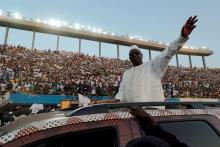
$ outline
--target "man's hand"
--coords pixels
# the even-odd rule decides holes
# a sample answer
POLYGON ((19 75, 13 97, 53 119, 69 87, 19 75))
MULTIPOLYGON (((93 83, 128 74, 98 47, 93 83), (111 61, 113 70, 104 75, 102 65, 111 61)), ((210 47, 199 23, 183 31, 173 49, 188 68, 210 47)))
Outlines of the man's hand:
POLYGON ((181 36, 186 38, 187 37, 189 36, 192 31, 196 26, 195 23, 199 20, 195 18, 197 18, 197 16, 191 17, 193 16, 189 17, 189 18, 184 25, 181 32, 181 36))
POLYGON ((136 115, 136 119, 139 121, 143 121, 147 122, 150 127, 152 128, 156 126, 157 124, 157 122, 152 116, 145 112, 143 108, 135 106, 132 106, 131 108, 131 112, 135 117, 136 115))

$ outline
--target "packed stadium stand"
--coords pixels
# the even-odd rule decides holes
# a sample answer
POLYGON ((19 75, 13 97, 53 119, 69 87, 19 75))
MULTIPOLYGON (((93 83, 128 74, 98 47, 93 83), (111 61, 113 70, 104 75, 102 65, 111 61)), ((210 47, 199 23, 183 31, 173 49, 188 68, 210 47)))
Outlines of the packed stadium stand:
MULTIPOLYGON (((14 92, 19 91, 31 94, 73 94, 82 93, 91 96, 107 96, 112 97, 117 93, 123 72, 131 66, 130 62, 127 60, 120 60, 111 58, 91 56, 83 54, 65 51, 37 50, 31 50, 21 46, 5 45, 0 45, 0 91, 5 91, 9 90, 14 92)), ((220 98, 220 69, 187 68, 183 67, 177 68, 178 67, 169 66, 164 76, 162 81, 164 92, 166 97, 186 97, 209 98, 220 98)))

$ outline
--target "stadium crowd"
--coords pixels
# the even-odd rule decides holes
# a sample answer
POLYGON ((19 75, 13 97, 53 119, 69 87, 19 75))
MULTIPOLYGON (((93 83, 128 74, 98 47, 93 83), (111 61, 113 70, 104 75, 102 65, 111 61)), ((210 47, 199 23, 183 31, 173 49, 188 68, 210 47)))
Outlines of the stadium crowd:
MULTIPOLYGON (((125 61, 106 57, 99 57, 65 51, 37 50, 31 50, 21 46, 4 45, 0 45, 0 91, 19 91, 34 94, 65 94, 70 95, 80 93, 82 93, 91 97, 94 96, 107 96, 112 97, 117 93, 123 72, 131 66, 130 62, 126 59, 125 61)), ((209 98, 220 98, 220 69, 206 69, 206 70, 199 68, 178 68, 169 66, 166 73, 163 78, 162 82, 165 96, 168 97, 196 97, 200 98, 204 97, 209 98)))
POLYGON ((168 68, 162 80, 163 89, 165 90, 165 96, 168 97, 175 97, 202 98, 220 98, 220 70, 219 68, 211 69, 195 68, 197 67, 191 69, 189 68, 184 68, 168 67, 168 68))

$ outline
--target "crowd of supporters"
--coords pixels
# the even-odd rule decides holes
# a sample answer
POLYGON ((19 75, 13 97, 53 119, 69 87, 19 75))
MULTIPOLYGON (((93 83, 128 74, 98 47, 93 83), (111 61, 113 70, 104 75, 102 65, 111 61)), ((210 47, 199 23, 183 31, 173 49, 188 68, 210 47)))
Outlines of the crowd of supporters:
POLYGON ((165 90, 165 96, 168 97, 181 97, 200 98, 220 98, 220 68, 212 69, 195 68, 189 69, 191 68, 184 68, 168 67, 168 69, 165 74, 162 80, 163 89, 165 90))
POLYGON ((8 46, 2 45, 0 48, 0 78, 1 90, 5 90, 12 89, 16 91, 29 92, 27 93, 50 94, 62 94, 70 91, 75 93, 79 92, 84 93, 90 93, 94 95, 114 95, 117 91, 122 73, 124 72, 125 68, 129 68, 130 64, 128 61, 123 61, 115 59, 107 58, 102 58, 75 53, 63 51, 55 51, 51 52, 50 50, 45 51, 33 50, 29 50, 23 47, 19 46, 8 46))
MULTIPOLYGON (((99 57, 65 51, 37 50, 31 50, 21 46, 0 45, 0 91, 19 91, 32 94, 65 94, 69 95, 81 93, 91 96, 107 96, 112 97, 117 93, 123 72, 131 66, 130 62, 126 59, 125 61, 106 57, 99 57)), ((220 97, 220 69, 206 69, 206 70, 198 68, 183 68, 169 67, 162 80, 164 91, 166 97, 195 97, 218 98, 220 97)))

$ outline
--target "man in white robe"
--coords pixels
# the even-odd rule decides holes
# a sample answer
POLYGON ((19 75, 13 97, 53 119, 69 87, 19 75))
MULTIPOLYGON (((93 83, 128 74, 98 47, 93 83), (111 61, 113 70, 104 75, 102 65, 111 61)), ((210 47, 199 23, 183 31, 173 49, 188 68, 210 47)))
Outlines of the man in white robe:
POLYGON ((131 46, 131 49, 129 53, 129 58, 133 66, 124 73, 122 81, 120 85, 119 91, 116 96, 116 99, 112 101, 117 103, 120 99, 121 102, 147 102, 156 101, 160 102, 164 101, 163 89, 162 88, 161 80, 165 72, 169 62, 174 55, 175 55, 188 39, 188 37, 194 28, 196 27, 195 24, 198 20, 196 16, 189 18, 184 25, 181 32, 181 36, 176 40, 171 43, 170 44, 165 50, 163 50, 161 54, 152 60, 145 63, 142 62, 143 55, 139 49, 136 45, 131 46))

